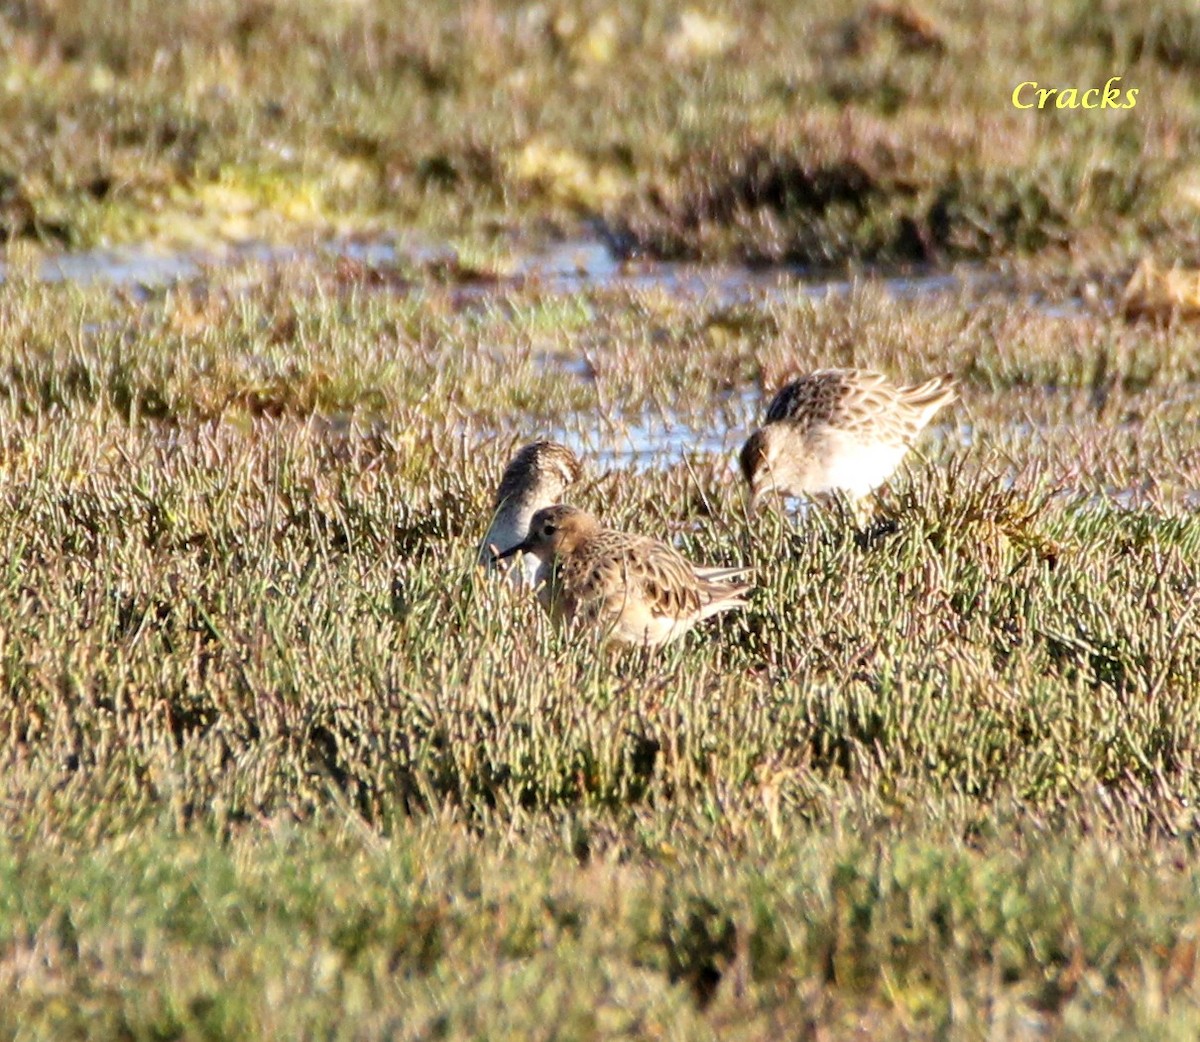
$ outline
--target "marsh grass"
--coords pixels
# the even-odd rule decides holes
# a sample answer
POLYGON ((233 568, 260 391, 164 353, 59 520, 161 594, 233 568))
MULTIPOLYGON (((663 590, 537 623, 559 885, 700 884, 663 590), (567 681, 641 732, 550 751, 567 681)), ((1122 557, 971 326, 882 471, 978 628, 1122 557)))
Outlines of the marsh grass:
POLYGON ((7 359, 0 377, 0 881, 0 1030, 8 1037, 696 1037, 1030 1035, 1185 1034, 1195 1027, 1196 832, 1200 538, 1196 516, 1196 329, 1125 322, 1100 306, 1057 315, 984 291, 898 301, 867 280, 843 299, 774 295, 739 307, 603 288, 566 303, 536 288, 463 300, 450 285, 350 278, 335 263, 230 272, 143 297, 12 280, 0 300, 7 359), (749 517, 730 462, 696 447, 640 473, 594 459, 577 499, 618 526, 663 533, 697 561, 751 564, 758 586, 748 611, 717 619, 660 654, 609 650, 552 630, 533 604, 486 580, 472 566, 501 467, 519 439, 601 423, 741 425, 793 367, 870 363, 908 379, 947 369, 962 374, 961 398, 859 530, 847 510, 749 517))
POLYGON ((1072 2, 1045 7, 1008 0, 906 4, 712 4, 679 10, 651 0, 625 5, 407 4, 380 7, 321 0, 282 4, 206 0, 182 6, 131 0, 29 1, 2 12, 6 77, 0 115, 11 130, 0 152, 0 235, 55 245, 154 240, 189 243, 419 227, 485 244, 500 230, 539 224, 560 231, 598 223, 622 252, 818 265, 1048 254, 1087 266, 1154 250, 1191 253, 1198 112, 1194 72, 1200 17, 1182 5, 1072 2), (1010 102, 1014 86, 1029 79, 1060 88, 1101 86, 1115 74, 1141 93, 1132 111, 1020 111, 1010 102))

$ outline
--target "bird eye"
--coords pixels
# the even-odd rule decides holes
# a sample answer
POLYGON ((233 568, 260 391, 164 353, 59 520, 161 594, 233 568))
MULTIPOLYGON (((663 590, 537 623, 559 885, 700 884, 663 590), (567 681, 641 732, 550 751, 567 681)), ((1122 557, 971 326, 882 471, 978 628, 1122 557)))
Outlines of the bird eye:
POLYGON ((556 526, 551 523, 547 523, 544 527, 544 534, 548 536, 554 534, 556 530, 556 526))

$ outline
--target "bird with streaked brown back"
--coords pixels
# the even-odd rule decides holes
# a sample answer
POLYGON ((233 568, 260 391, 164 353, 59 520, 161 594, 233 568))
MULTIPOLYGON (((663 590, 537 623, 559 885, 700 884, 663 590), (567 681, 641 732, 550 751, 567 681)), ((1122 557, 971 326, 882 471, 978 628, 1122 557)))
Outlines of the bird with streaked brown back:
POLYGON ((556 624, 592 626, 614 642, 628 645, 657 646, 676 640, 699 622, 717 613, 744 607, 752 584, 733 581, 750 570, 735 568, 696 568, 675 549, 656 539, 603 527, 593 515, 574 507, 559 505, 539 510, 532 519, 527 540, 498 556, 527 552, 540 559, 538 596, 556 624))
MULTIPOLYGON (((565 490, 580 479, 584 467, 571 449, 557 442, 543 439, 524 445, 512 458, 504 471, 495 496, 491 521, 477 558, 490 572, 496 569, 498 556, 521 543, 528 536, 530 520, 538 510, 557 503, 565 490)), ((533 583, 538 566, 536 560, 529 558, 517 567, 508 568, 507 574, 513 581, 533 583)))
POLYGON ((740 452, 740 468, 750 490, 752 508, 757 506, 768 493, 806 497, 821 502, 842 493, 855 505, 888 480, 934 415, 957 397, 954 377, 947 374, 911 386, 898 386, 876 371, 860 369, 823 369, 790 381, 775 394, 767 409, 765 424, 751 435, 740 452))

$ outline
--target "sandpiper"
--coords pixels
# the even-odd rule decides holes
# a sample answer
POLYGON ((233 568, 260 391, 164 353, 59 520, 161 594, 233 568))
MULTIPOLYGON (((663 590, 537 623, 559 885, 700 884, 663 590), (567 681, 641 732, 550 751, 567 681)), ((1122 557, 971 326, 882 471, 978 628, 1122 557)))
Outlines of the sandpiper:
POLYGON ((539 598, 555 622, 593 624, 617 643, 655 647, 678 638, 703 619, 723 611, 744 607, 752 584, 733 582, 749 570, 738 568, 697 568, 669 545, 649 537, 603 528, 594 516, 571 506, 557 505, 539 510, 532 519, 527 540, 501 553, 502 558, 523 550, 539 558, 539 598))
MULTIPOLYGON (((491 523, 479 552, 479 561, 490 571, 496 568, 496 557, 523 542, 528 535, 530 520, 537 511, 558 501, 564 490, 580 478, 583 468, 575 453, 562 444, 547 440, 538 440, 524 446, 515 454, 505 469, 495 497, 491 523)), ((536 558, 528 557, 516 568, 510 568, 507 574, 516 581, 533 582, 538 565, 536 558)))
POLYGON ((879 372, 859 369, 822 369, 793 380, 778 391, 768 406, 765 425, 753 433, 741 449, 740 466, 750 490, 752 508, 771 492, 823 501, 841 492, 855 505, 891 477, 918 434, 941 408, 956 398, 953 376, 943 375, 913 386, 897 386, 879 372))

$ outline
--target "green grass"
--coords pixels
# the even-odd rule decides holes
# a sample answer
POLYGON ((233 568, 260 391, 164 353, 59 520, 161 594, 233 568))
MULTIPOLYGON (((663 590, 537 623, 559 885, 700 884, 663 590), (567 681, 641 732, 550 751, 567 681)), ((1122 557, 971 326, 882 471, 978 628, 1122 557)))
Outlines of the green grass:
MULTIPOLYGON (((0 1027, 11 1037, 166 1037, 769 1038, 785 1033, 924 1037, 932 1024, 948 1035, 1017 1037, 1039 1030, 1070 1037, 1186 1037, 1196 1021, 1190 1000, 1200 894, 1169 848, 1152 843, 1133 857, 1095 836, 1069 844, 1044 829, 1015 825, 1010 812, 977 822, 960 811, 867 821, 848 807, 802 835, 761 815, 757 822, 676 820, 668 831, 656 815, 629 813, 622 836, 587 811, 538 824, 518 813, 480 837, 447 817, 381 839, 330 813, 306 824, 247 829, 225 841, 156 829, 90 845, 0 852, 7 957, 0 972, 19 1001, 0 1010, 0 1027)), ((1107 814, 1095 808, 1070 819, 1070 827, 1105 828, 1107 814)))
MULTIPOLYGON (((897 301, 870 281, 820 303, 785 293, 731 307, 609 287, 562 299, 532 287, 470 302, 434 276, 398 292, 392 274, 329 262, 231 271, 142 297, 12 279, 0 299, 6 345, 0 404, 0 1036, 16 1038, 401 1037, 405 1038, 820 1037, 1191 1037, 1197 1027, 1195 830, 1200 632, 1196 328, 1125 323, 1100 307, 1059 315, 989 288, 897 301), (661 654, 613 652, 553 631, 534 604, 488 582, 471 567, 500 471, 515 441, 548 431, 620 443, 626 424, 652 440, 667 420, 698 431, 695 452, 661 455, 646 472, 597 457, 576 499, 619 527, 666 532, 696 560, 754 565, 758 586, 748 611, 711 622, 661 654), (749 522, 729 457, 704 448, 703 431, 745 430, 789 369, 854 362, 911 378, 949 369, 961 374, 962 397, 877 505, 887 528, 868 538, 837 512, 749 522)), ((1074 285, 1027 281, 1017 287, 1059 300, 1074 285)))
POLYGON ((1147 249, 1193 255, 1200 114, 1200 16, 1182 4, 1074 1, 1047 7, 1006 0, 859 4, 713 3, 684 8, 646 0, 631 5, 405 4, 383 6, 326 0, 244 4, 223 0, 167 5, 138 0, 28 1, 0 15, 5 43, 0 93, 0 235, 55 245, 147 240, 193 242, 417 228, 482 244, 513 228, 571 232, 598 221, 626 251, 824 265, 856 260, 895 262, 1042 255, 1089 270, 1114 266, 1147 249), (1134 110, 1021 111, 1012 106, 1012 91, 1023 80, 1084 90, 1116 75, 1141 92, 1134 110))

